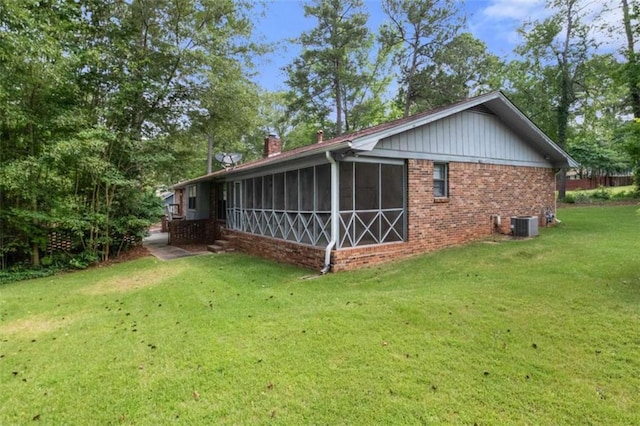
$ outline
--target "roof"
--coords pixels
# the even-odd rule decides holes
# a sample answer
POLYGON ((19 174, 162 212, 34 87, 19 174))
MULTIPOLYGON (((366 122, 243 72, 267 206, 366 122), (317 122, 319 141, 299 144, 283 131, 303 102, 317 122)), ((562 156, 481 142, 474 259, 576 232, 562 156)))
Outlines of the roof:
POLYGON ((544 154, 552 167, 577 167, 578 163, 556 144, 521 111, 500 91, 495 91, 486 94, 460 101, 456 103, 384 123, 352 133, 342 135, 325 141, 283 152, 277 155, 248 162, 227 170, 221 170, 176 184, 173 188, 179 188, 191 184, 282 163, 301 159, 314 155, 350 148, 357 151, 371 151, 383 139, 444 118, 476 106, 483 105, 497 115, 503 122, 537 150, 544 154))

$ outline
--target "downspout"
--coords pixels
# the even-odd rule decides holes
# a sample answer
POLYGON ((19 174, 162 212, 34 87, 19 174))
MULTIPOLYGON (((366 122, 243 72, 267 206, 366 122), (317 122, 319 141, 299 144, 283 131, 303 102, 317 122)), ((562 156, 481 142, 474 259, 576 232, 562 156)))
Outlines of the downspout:
MULTIPOLYGON (((555 195, 555 190, 554 193, 554 209, 555 221, 558 223, 562 223, 562 221, 558 219, 557 214, 557 198, 555 195)), ((555 173, 554 178, 554 187, 557 182, 559 173, 563 172, 565 170, 564 168, 560 168, 558 172, 555 173)))
POLYGON ((331 165, 331 240, 326 247, 325 252, 325 263, 320 272, 321 274, 325 274, 330 271, 331 267, 330 261, 331 253, 337 242, 339 230, 339 193, 338 170, 338 164, 332 155, 330 151, 326 151, 325 154, 327 159, 331 165))

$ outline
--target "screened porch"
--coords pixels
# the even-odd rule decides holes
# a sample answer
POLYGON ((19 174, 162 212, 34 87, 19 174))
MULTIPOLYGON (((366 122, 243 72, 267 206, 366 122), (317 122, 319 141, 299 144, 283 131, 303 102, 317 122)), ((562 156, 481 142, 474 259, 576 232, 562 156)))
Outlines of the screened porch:
POLYGON ((335 169, 338 174, 337 197, 332 197, 331 176, 331 165, 327 163, 313 166, 229 181, 225 183, 226 227, 230 229, 324 248, 331 242, 332 210, 332 199, 336 199, 339 205, 336 211, 339 224, 336 248, 344 248, 403 241, 406 237, 406 169, 404 161, 341 161, 335 169))

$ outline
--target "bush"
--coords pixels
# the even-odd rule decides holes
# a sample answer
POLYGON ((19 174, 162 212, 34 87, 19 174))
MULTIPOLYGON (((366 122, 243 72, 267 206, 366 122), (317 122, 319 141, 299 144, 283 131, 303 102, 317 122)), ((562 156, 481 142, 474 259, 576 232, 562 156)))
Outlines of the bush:
POLYGON ((53 275, 62 269, 57 268, 35 269, 24 269, 21 267, 17 267, 10 270, 4 271, 0 271, 0 285, 18 281, 40 278, 49 276, 53 275))
POLYGON ((565 196, 564 202, 571 204, 583 204, 592 203, 593 201, 589 194, 585 192, 567 192, 565 196))
POLYGON ((638 195, 636 191, 632 190, 628 191, 622 191, 611 194, 611 199, 618 200, 622 200, 633 199, 638 198, 638 195))
POLYGON ((609 190, 602 186, 598 186, 600 187, 591 193, 591 198, 598 200, 608 200, 611 198, 611 194, 609 190))

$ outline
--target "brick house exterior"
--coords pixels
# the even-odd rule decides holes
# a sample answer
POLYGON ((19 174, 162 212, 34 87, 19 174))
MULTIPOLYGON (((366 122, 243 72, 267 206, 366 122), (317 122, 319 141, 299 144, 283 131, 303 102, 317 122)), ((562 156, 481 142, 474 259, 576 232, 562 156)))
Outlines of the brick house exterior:
POLYGON ((476 240, 497 233, 509 234, 511 216, 536 216, 540 225, 546 224, 548 212, 555 213, 555 176, 559 167, 575 167, 575 162, 545 135, 499 91, 442 108, 325 141, 319 131, 317 144, 281 153, 281 144, 273 134, 265 139, 264 158, 176 185, 177 191, 196 186, 206 193, 206 217, 194 217, 218 222, 216 239, 225 239, 238 251, 314 269, 341 271, 390 261, 476 240))

